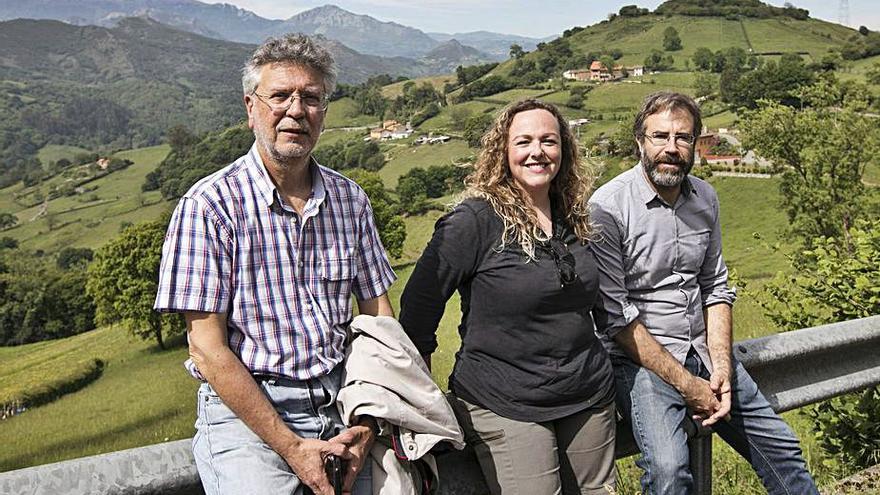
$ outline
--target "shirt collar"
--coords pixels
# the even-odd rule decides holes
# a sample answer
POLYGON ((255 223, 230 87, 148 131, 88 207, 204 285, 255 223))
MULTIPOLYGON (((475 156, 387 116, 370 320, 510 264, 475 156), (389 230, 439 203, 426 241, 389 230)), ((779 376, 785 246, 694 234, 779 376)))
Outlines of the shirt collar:
MULTIPOLYGON (((263 162, 256 147, 256 141, 250 149, 248 153, 248 164, 252 172, 251 176, 256 189, 267 207, 271 207, 273 203, 278 202, 279 205, 283 204, 280 195, 263 162)), ((310 161, 309 165, 312 181, 312 192, 304 210, 305 215, 312 208, 317 209, 323 202, 326 196, 326 190, 324 180, 323 172, 314 157, 310 157, 310 161)))
MULTIPOLYGON (((660 199, 659 195, 650 183, 643 165, 640 161, 635 168, 635 172, 638 177, 635 182, 640 199, 646 204, 651 202, 656 198, 660 199)), ((681 184, 681 193, 683 197, 688 198, 692 193, 696 194, 696 191, 691 182, 689 175, 684 178, 681 184)))

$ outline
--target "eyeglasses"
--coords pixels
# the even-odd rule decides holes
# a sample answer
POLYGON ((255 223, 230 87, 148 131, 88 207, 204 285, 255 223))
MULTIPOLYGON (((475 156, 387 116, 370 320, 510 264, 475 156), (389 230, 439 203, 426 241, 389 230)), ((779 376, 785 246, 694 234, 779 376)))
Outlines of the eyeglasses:
POLYGON ((315 112, 320 111, 326 111, 329 105, 329 98, 326 96, 305 92, 293 91, 295 92, 279 91, 269 94, 263 94, 257 93, 255 89, 251 94, 255 96, 269 107, 274 113, 279 114, 286 113, 293 104, 294 100, 299 99, 307 111, 315 112))
POLYGON ((676 146, 681 147, 690 147, 695 143, 696 137, 690 134, 683 133, 671 135, 669 133, 661 132, 653 132, 655 133, 642 135, 647 139, 655 146, 665 146, 669 141, 671 136, 676 146))
POLYGON ((562 288, 572 284, 579 278, 576 270, 576 262, 574 257, 569 251, 565 243, 560 239, 556 237, 551 237, 549 241, 550 252, 556 264, 562 288))

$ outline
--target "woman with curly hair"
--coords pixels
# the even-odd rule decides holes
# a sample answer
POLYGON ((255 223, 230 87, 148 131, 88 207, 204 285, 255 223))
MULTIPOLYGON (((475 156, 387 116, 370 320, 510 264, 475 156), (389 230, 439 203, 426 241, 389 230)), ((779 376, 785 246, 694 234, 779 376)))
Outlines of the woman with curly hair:
POLYGON ((400 321, 428 364, 437 345, 436 332, 447 301, 457 289, 461 297, 460 346, 449 381, 450 399, 469 442, 473 445, 492 494, 606 494, 615 484, 613 378, 609 358, 596 337, 591 312, 597 299, 598 279, 596 264, 588 246, 592 231, 586 202, 593 182, 581 169, 577 142, 556 106, 529 98, 506 107, 482 139, 482 150, 467 183, 463 201, 437 222, 432 239, 417 264, 402 295, 400 321))

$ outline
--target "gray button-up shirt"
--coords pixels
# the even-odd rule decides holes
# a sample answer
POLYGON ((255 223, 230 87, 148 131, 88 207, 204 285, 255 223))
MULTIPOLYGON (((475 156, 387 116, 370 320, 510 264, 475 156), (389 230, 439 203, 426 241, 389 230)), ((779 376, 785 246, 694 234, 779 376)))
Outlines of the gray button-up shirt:
POLYGON ((590 199, 592 217, 599 239, 591 244, 600 272, 600 294, 606 315, 597 315, 597 329, 600 337, 612 355, 626 355, 612 338, 634 320, 640 320, 654 337, 677 359, 683 363, 690 348, 694 348, 711 371, 702 311, 704 307, 719 303, 732 304, 735 299, 735 290, 727 285, 728 271, 722 256, 718 198, 714 189, 703 180, 689 176, 682 184, 682 193, 674 205, 667 204, 650 185, 641 163, 598 189, 590 199))

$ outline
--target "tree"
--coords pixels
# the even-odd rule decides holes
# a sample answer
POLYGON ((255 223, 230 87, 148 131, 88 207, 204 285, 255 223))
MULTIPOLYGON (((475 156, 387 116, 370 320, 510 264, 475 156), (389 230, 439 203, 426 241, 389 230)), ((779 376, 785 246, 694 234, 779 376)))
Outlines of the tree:
MULTIPOLYGON (((840 85, 831 78, 825 78, 799 93, 806 106, 800 110, 763 100, 756 111, 747 112, 743 127, 747 144, 785 170, 780 188, 783 205, 790 219, 790 233, 799 237, 803 248, 789 258, 792 268, 791 275, 779 274, 765 288, 761 295, 761 303, 770 318, 782 329, 789 330, 880 314, 880 212, 874 196, 865 187, 862 180, 866 165, 876 161, 880 147, 880 131, 863 113, 867 99, 867 88, 840 85)), ((851 470, 862 469, 880 462, 880 388, 874 387, 863 392, 839 397, 815 406, 808 411, 819 443, 840 465, 851 470)))
POLYGON ((464 127, 464 137, 470 147, 476 148, 480 146, 480 141, 483 135, 489 128, 492 124, 493 120, 492 116, 488 114, 482 113, 469 117, 467 120, 464 127))
POLYGON ((0 214, 0 230, 4 230, 10 228, 14 226, 18 223, 18 218, 14 215, 10 213, 5 212, 0 214))
POLYGON ((694 80, 695 96, 700 97, 705 97, 714 93, 716 85, 715 78, 709 73, 702 72, 695 75, 694 80))
POLYGON ((759 101, 757 110, 745 112, 743 128, 745 146, 773 162, 776 167, 783 170, 780 186, 783 208, 789 217, 791 233, 803 239, 809 248, 811 240, 823 237, 846 239, 850 228, 856 220, 872 213, 868 203, 869 195, 862 178, 867 164, 877 163, 880 155, 880 129, 872 119, 863 115, 866 104, 866 90, 848 89, 830 79, 824 79, 815 85, 800 91, 799 96, 808 106, 798 109, 767 100, 759 101))
POLYGON ((674 27, 670 26, 665 29, 664 34, 663 46, 665 51, 677 51, 682 49, 682 42, 680 37, 677 31, 674 27))
POLYGON ((638 156, 638 150, 633 131, 633 127, 636 117, 635 113, 630 113, 623 118, 617 125, 614 132, 609 137, 609 153, 617 156, 626 157, 633 157, 638 156))
POLYGON ((94 260, 88 269, 87 291, 94 301, 96 309, 95 322, 100 325, 118 323, 135 335, 143 339, 155 339, 159 347, 165 349, 165 337, 184 331, 183 317, 175 314, 159 314, 152 309, 158 286, 158 275, 166 222, 153 221, 126 228, 122 234, 95 252, 94 260))
POLYGON ((56 259, 56 263, 57 267, 63 270, 69 270, 73 268, 84 268, 93 258, 93 251, 88 248, 82 248, 66 247, 59 252, 56 259))
POLYGON ((399 213, 399 207, 385 188, 381 179, 377 173, 359 169, 347 171, 347 176, 363 188, 370 200, 376 225, 383 245, 391 258, 396 258, 401 256, 404 242, 406 237, 406 228, 405 223, 399 213))
POLYGON ((526 54, 522 47, 518 44, 515 43, 510 45, 510 49, 509 54, 510 58, 517 60, 521 58, 526 54))
POLYGON ((759 98, 776 101, 791 106, 798 106, 802 103, 795 93, 797 89, 811 84, 814 80, 813 72, 798 55, 788 54, 782 56, 778 64, 774 62, 769 62, 759 69, 742 74, 731 65, 727 66, 722 74, 722 97, 728 102, 738 107, 757 108, 759 98), (725 74, 733 73, 737 80, 735 84, 727 85, 727 79, 725 74))
POLYGON ((83 269, 59 270, 47 259, 25 254, 11 247, 0 260, 0 345, 15 345, 65 337, 92 329, 95 309, 91 299, 85 295, 86 276, 83 269))
POLYGON ((713 68, 714 64, 715 55, 709 48, 703 47, 697 48, 692 57, 693 62, 695 67, 703 71, 708 71, 713 68))
POLYGON ((880 63, 874 63, 871 68, 868 69, 865 74, 868 82, 874 85, 880 85, 880 63))
MULTIPOLYGON (((813 248, 791 258, 793 275, 778 274, 765 288, 760 300, 770 318, 783 329, 789 330, 854 319, 880 314, 880 294, 876 290, 880 285, 880 220, 874 218, 857 221, 848 231, 847 237, 821 237, 811 241, 813 248)), ((880 463, 880 387, 873 387, 861 392, 835 398, 808 409, 819 444, 841 465, 852 472, 880 463)))

